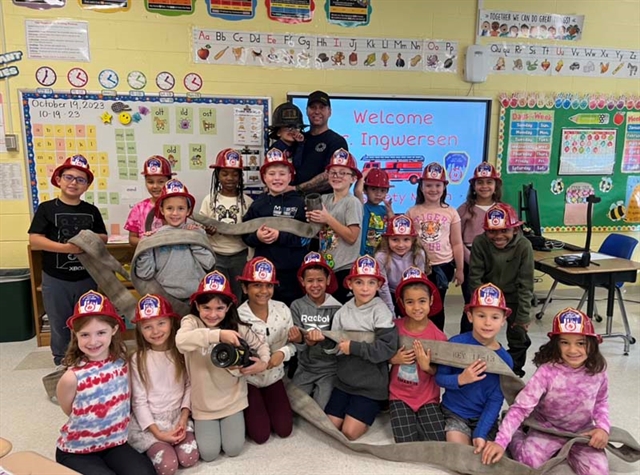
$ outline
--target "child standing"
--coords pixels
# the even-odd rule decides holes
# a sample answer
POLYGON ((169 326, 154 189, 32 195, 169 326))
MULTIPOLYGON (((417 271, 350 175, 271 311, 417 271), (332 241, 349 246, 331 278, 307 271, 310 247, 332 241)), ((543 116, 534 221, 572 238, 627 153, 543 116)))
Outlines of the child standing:
POLYGON ((507 305, 511 310, 506 333, 510 354, 514 363, 514 372, 522 378, 525 374, 523 367, 526 361, 526 353, 531 343, 528 333, 528 326, 531 319, 530 314, 534 283, 533 279, 534 262, 532 245, 519 230, 522 222, 518 220, 515 210, 507 204, 501 203, 493 206, 486 212, 484 228, 486 233, 477 236, 473 243, 470 263, 469 286, 473 291, 483 283, 492 282, 504 292, 507 305))
MULTIPOLYGON (((379 266, 373 257, 365 255, 355 261, 345 283, 355 296, 335 314, 331 330, 375 332, 375 340, 371 343, 343 340, 337 346, 339 350, 338 357, 336 385, 326 406, 325 411, 334 425, 350 440, 355 440, 362 436, 373 423, 388 395, 389 376, 388 362, 397 351, 397 331, 392 320, 392 314, 381 299, 375 296, 383 281, 379 266)), ((314 340, 321 341, 325 338, 320 334, 314 340)))
POLYGON ((329 355, 325 353, 320 345, 315 345, 314 341, 305 336, 312 331, 318 332, 331 329, 333 318, 342 305, 330 294, 337 286, 334 273, 319 253, 312 252, 306 255, 302 266, 298 272, 298 278, 305 291, 305 296, 294 301, 291 306, 292 317, 294 325, 289 332, 289 340, 295 343, 298 357, 298 366, 293 378, 293 383, 308 394, 312 396, 321 408, 325 408, 335 384, 337 362, 335 355, 329 355))
POLYGON ((590 438, 588 445, 576 444, 571 447, 566 460, 577 475, 605 474, 609 472, 607 457, 603 449, 607 446, 610 429, 608 394, 608 378, 606 372, 606 361, 599 351, 600 336, 596 334, 590 319, 586 314, 572 308, 565 308, 554 317, 552 330, 548 335, 551 340, 540 348, 533 360, 537 370, 511 406, 501 424, 495 443, 488 443, 482 454, 483 463, 495 463, 501 459, 508 445, 515 460, 537 469, 551 458, 566 442, 565 438, 552 435, 530 428, 526 434, 519 427, 531 413, 538 423, 549 429, 578 433, 590 438))
POLYGON ((381 288, 379 295, 395 316, 399 314, 395 296, 397 287, 405 270, 412 266, 418 268, 427 275, 431 272, 426 253, 417 240, 417 234, 411 220, 405 215, 398 215, 390 220, 386 231, 383 235, 375 257, 380 266, 382 276, 386 279, 381 288))
POLYGON ((125 346, 121 336, 126 326, 110 301, 100 293, 89 291, 80 297, 67 324, 72 333, 72 338, 63 362, 68 368, 59 381, 57 387, 57 399, 63 411, 70 418, 62 427, 57 441, 56 462, 85 475, 156 475, 150 459, 138 452, 127 443, 127 438, 130 419, 130 384, 125 346))
MULTIPOLYGON (((166 292, 175 298, 186 302, 197 287, 199 282, 208 270, 212 269, 215 263, 215 255, 210 250, 197 245, 173 245, 171 246, 161 246, 141 252, 137 257, 134 267, 137 277, 143 280, 156 279, 166 292)), ((181 230, 190 229, 194 232, 205 233, 201 228, 191 228, 187 226, 186 221, 193 211, 195 204, 195 199, 181 182, 174 179, 166 183, 160 196, 155 203, 155 214, 157 218, 162 218, 165 224, 155 233, 166 233, 181 230)))
POLYGON ((281 439, 287 437, 292 433, 293 414, 282 379, 284 375, 284 362, 289 360, 295 352, 294 344, 288 342, 288 333, 293 325, 290 309, 281 302, 272 300, 274 285, 278 283, 275 266, 268 259, 257 257, 247 263, 240 279, 244 292, 248 298, 237 310, 241 321, 248 325, 268 344, 271 354, 266 371, 248 377, 248 394, 249 404, 245 412, 247 432, 250 438, 260 445, 269 439, 272 429, 281 439))
MULTIPOLYGON (((232 224, 240 223, 253 201, 250 197, 243 192, 243 164, 241 155, 237 150, 229 149, 224 149, 217 154, 215 163, 209 167, 214 169, 212 179, 210 193, 204 198, 200 210, 201 214, 219 221, 232 224)), ((241 287, 236 277, 241 274, 248 257, 248 248, 240 236, 224 235, 217 233, 215 228, 209 227, 205 229, 212 247, 216 255, 216 269, 225 275, 239 302, 242 297, 241 287)))
POLYGON ((129 442, 137 450, 150 458, 158 475, 173 475, 179 467, 191 467, 200 459, 192 428, 188 426, 190 411, 190 384, 186 374, 184 358, 177 348, 175 342, 176 333, 179 327, 179 315, 174 312, 169 302, 159 295, 147 294, 138 301, 135 316, 131 323, 136 323, 136 335, 137 349, 131 358, 132 380, 132 411, 133 415, 129 432, 129 442))
POLYGON ((66 159, 64 163, 56 168, 51 178, 51 183, 60 189, 60 197, 39 204, 28 231, 31 250, 43 250, 42 263, 42 295, 44 307, 49 319, 51 331, 50 345, 55 366, 60 366, 71 338, 66 322, 80 296, 90 290, 96 290, 98 286, 75 256, 83 250, 67 241, 86 228, 97 234, 106 243, 108 238, 106 228, 98 208, 80 199, 94 179, 87 160, 81 155, 76 155, 66 159))
MULTIPOLYGON (((480 358, 463 370, 444 365, 439 365, 435 382, 445 390, 442 399, 442 409, 445 419, 446 441, 469 445, 474 445, 477 454, 484 448, 486 441, 494 439, 497 432, 497 423, 500 409, 504 399, 498 375, 486 373, 486 362, 480 358)), ((452 337, 449 341, 471 345, 484 346, 493 351, 512 368, 513 364, 509 354, 495 338, 511 312, 506 305, 503 294, 499 288, 489 283, 476 289, 469 304, 464 308, 472 325, 472 331, 452 337)))
MULTIPOLYGON (((469 303, 471 294, 469 286, 469 263, 473 241, 479 235, 484 233, 483 225, 486 212, 490 207, 502 199, 502 179, 494 166, 483 161, 475 168, 473 176, 469 181, 470 184, 466 200, 457 210, 461 220, 461 229, 464 248, 464 281, 461 286, 465 305, 469 303)), ((460 325, 460 333, 471 331, 471 326, 465 313, 463 312, 460 325)))
POLYGON ((399 335, 414 338, 413 346, 409 348, 401 347, 390 361, 392 365, 389 389, 391 424, 395 443, 418 441, 445 441, 444 417, 440 408, 440 387, 435 383, 436 366, 431 363, 431 350, 426 350, 418 340, 426 340, 447 341, 446 336, 428 319, 440 310, 441 304, 436 287, 418 267, 409 267, 402 275, 402 279, 396 290, 397 300, 402 310, 403 318, 394 321, 399 335))
MULTIPOLYGON (((408 210, 407 215, 415 224, 421 244, 427 253, 432 269, 429 279, 436 284, 439 293, 444 306, 445 298, 449 282, 453 279, 458 286, 464 282, 464 255, 459 213, 446 203, 448 182, 445 170, 440 164, 433 162, 425 167, 422 177, 418 182, 416 204, 408 210)), ((430 318, 440 329, 444 330, 445 315, 443 306, 442 311, 430 318)))
POLYGON ((222 450, 229 456, 239 456, 245 441, 245 423, 243 411, 248 405, 246 379, 242 376, 261 372, 266 369, 269 358, 269 348, 251 328, 240 321, 236 305, 237 301, 225 276, 215 270, 204 277, 191 299, 191 313, 183 318, 176 336, 176 346, 185 357, 187 371, 191 382, 191 407, 195 428, 195 435, 202 460, 209 462, 216 459, 222 450), (253 364, 243 368, 220 368, 211 363, 211 350, 219 343, 227 343, 239 348, 242 338, 257 355, 250 358, 253 364))
POLYGON ((282 151, 287 159, 293 163, 301 163, 302 152, 304 147, 304 136, 302 132, 307 126, 303 122, 303 118, 301 110, 291 102, 286 102, 277 106, 272 115, 272 123, 269 129, 269 138, 275 141, 271 146, 282 151))
POLYGON ((361 239, 361 225, 363 221, 363 207, 361 201, 349 193, 349 187, 363 176, 357 167, 355 157, 346 150, 341 148, 334 153, 326 170, 333 193, 322 195, 323 210, 307 211, 307 217, 310 222, 323 224, 324 228, 320 232, 320 251, 328 264, 333 269, 337 281, 338 289, 334 294, 335 299, 344 304, 348 299, 348 290, 344 282, 353 263, 359 255, 361 239))
MULTIPOLYGON (((265 258, 272 262, 278 270, 280 284, 274 294, 276 299, 288 306, 294 300, 302 296, 302 292, 297 281, 296 273, 301 264, 308 247, 310 240, 263 225, 256 232, 244 235, 243 240, 247 245, 255 248, 255 256, 265 258)), ((261 177, 267 188, 267 192, 259 196, 250 207, 243 219, 244 222, 263 217, 277 217, 293 219, 306 223, 304 202, 303 198, 295 191, 286 191, 295 173, 293 166, 280 150, 272 148, 267 153, 263 164, 260 170, 261 177)))
POLYGON ((364 203, 361 244, 360 255, 368 254, 373 255, 379 244, 386 227, 387 221, 392 219, 394 215, 390 200, 385 199, 391 186, 389 182, 389 176, 385 171, 377 168, 369 168, 364 171, 362 175, 362 179, 359 179, 353 194, 364 203))
MULTIPOLYGON (((145 178, 145 185, 151 197, 144 200, 134 205, 129 214, 123 229, 129 231, 129 245, 136 247, 141 237, 147 232, 146 225, 149 213, 153 213, 154 209, 155 203, 160 196, 166 182, 170 180, 173 175, 170 162, 164 157, 159 155, 153 155, 144 162, 142 174, 145 178)), ((150 232, 162 227, 162 220, 154 216, 150 232)))

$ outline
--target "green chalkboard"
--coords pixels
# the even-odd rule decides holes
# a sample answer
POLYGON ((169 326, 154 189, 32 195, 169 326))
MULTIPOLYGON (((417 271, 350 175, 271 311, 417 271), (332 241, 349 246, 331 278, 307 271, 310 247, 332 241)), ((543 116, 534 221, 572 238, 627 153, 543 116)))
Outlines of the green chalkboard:
POLYGON ((591 95, 522 93, 500 96, 501 107, 497 165, 502 174, 504 185, 503 201, 517 205, 523 185, 532 183, 538 193, 541 226, 545 232, 569 232, 584 231, 586 222, 586 196, 594 193, 603 200, 594 206, 593 229, 597 232, 626 231, 640 231, 640 98, 591 95))

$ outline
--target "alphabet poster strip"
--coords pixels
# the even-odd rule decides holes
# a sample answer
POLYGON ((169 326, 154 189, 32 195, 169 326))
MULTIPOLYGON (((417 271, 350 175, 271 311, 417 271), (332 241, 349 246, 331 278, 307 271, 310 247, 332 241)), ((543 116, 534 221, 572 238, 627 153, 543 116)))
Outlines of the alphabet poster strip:
POLYGON ((325 10, 327 17, 328 23, 336 24, 345 27, 350 27, 365 26, 369 24, 371 12, 371 0, 325 0, 325 10))
POLYGON ((556 76, 580 76, 606 78, 629 78, 638 79, 638 69, 640 65, 640 50, 630 50, 607 48, 547 45, 539 44, 491 43, 489 47, 490 73, 495 74, 520 74, 556 76))
POLYGON ((194 62, 200 63, 271 67, 331 69, 388 70, 440 72, 457 72, 458 43, 450 41, 413 39, 345 37, 211 30, 193 28, 193 52, 194 62))
POLYGON ((481 10, 478 20, 477 36, 486 37, 531 38, 535 39, 575 41, 580 40, 583 31, 584 15, 570 15, 548 14, 487 10, 481 10))
POLYGON ((206 0, 207 10, 210 16, 230 21, 253 19, 255 16, 257 0, 236 0, 232 1, 224 0, 206 0))
POLYGON ((315 8, 314 0, 265 0, 268 17, 272 20, 289 24, 304 23, 311 22, 315 8))

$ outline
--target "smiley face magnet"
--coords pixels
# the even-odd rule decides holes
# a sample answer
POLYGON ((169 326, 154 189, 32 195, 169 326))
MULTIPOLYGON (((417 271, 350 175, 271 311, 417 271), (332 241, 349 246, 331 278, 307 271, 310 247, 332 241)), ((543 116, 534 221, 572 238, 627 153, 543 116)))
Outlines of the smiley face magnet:
POLYGON ((121 112, 118 116, 118 118, 119 122, 123 125, 128 125, 132 122, 132 117, 130 113, 128 112, 121 112))

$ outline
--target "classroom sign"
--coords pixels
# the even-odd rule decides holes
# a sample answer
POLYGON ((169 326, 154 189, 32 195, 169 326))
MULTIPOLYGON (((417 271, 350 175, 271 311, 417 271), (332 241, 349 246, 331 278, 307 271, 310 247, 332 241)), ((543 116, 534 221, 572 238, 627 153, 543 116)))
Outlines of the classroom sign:
POLYGON ((478 25, 477 36, 482 37, 533 38, 533 39, 575 41, 580 40, 583 33, 584 15, 566 15, 488 10, 480 10, 478 25))

